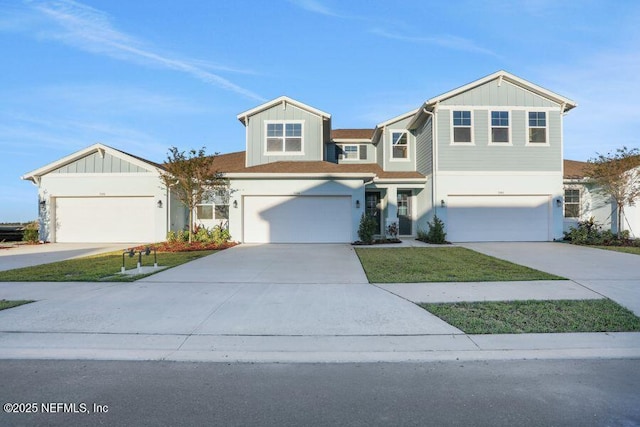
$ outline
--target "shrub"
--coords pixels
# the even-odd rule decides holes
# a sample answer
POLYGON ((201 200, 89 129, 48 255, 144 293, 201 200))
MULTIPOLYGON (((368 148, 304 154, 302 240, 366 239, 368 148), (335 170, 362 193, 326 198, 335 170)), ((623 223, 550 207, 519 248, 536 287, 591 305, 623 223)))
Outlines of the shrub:
POLYGON ((363 242, 370 245, 373 241, 373 237, 377 230, 377 223, 375 219, 369 215, 363 213, 361 217, 358 233, 359 239, 363 242))
POLYGON ((631 240, 629 231, 625 230, 620 233, 620 238, 610 230, 602 230, 601 225, 597 224, 592 216, 589 220, 578 222, 578 227, 571 227, 569 231, 564 233, 565 240, 569 241, 573 244, 590 245, 619 246, 633 246, 637 244, 636 241, 631 240))
POLYGON ((446 233, 444 230, 444 223, 435 215, 432 221, 428 223, 429 231, 418 230, 418 240, 424 241, 428 243, 439 244, 443 244, 448 243, 446 240, 446 233))
POLYGON ((29 223, 24 227, 23 236, 23 241, 30 243, 39 243, 39 227, 38 222, 34 221, 29 223))

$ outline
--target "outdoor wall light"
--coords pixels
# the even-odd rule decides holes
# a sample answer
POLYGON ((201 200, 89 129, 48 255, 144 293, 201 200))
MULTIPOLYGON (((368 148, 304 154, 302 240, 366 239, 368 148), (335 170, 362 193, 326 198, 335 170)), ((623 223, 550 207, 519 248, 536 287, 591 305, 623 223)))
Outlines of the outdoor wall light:
POLYGON ((163 205, 163 204, 162 200, 158 200, 157 203, 157 207, 161 209, 162 209, 163 205))
POLYGON ((444 208, 445 206, 445 202, 442 198, 441 203, 441 207, 444 208))
POLYGON ((356 208, 359 209, 360 207, 360 201, 358 200, 356 200, 356 208))
POLYGON ((557 208, 558 207, 562 207, 562 199, 558 198, 556 201, 557 208))
POLYGON ((238 203, 237 200, 234 200, 233 203, 233 207, 236 208, 238 207, 238 203))

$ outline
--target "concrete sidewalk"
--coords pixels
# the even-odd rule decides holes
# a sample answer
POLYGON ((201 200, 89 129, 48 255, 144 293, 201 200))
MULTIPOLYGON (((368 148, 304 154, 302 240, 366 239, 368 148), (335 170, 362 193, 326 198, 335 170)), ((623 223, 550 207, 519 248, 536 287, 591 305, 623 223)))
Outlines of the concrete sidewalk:
MULTIPOLYGON (((0 283, 0 298, 39 300, 33 303, 0 312, 0 358, 76 359, 274 362, 355 362, 570 358, 640 358, 640 333, 519 334, 515 335, 467 335, 410 302, 439 302, 517 299, 585 299, 602 298, 601 294, 574 281, 401 284, 369 285, 351 245, 241 245, 133 283, 0 283)), ((623 287, 619 299, 628 295, 623 287)), ((613 288, 609 286, 605 295, 609 297, 613 288)))

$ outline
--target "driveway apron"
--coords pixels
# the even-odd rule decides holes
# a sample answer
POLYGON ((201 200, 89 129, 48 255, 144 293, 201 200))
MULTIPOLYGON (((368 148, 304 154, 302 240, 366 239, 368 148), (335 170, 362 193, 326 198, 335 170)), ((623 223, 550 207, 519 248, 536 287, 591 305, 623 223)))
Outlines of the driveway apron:
POLYGON ((579 284, 613 300, 640 315, 640 256, 612 251, 562 243, 542 242, 485 242, 481 243, 464 243, 459 245, 467 248, 492 256, 526 266, 565 277, 579 284))
POLYGON ((461 334, 461 332, 412 303, 369 284, 353 248, 349 245, 241 245, 157 274, 133 283, 120 283, 98 288, 89 286, 71 297, 67 291, 64 298, 51 294, 35 303, 0 312, 0 332, 132 334, 176 334, 188 336, 312 336, 319 337, 342 336, 427 335, 461 334))

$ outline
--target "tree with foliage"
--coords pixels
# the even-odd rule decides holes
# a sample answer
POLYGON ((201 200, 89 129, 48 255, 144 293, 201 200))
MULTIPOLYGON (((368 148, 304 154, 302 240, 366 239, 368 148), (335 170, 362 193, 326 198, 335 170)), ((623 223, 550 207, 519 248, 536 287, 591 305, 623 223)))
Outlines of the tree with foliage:
POLYGON ((622 228, 622 221, 624 214, 624 206, 633 204, 640 199, 640 154, 639 148, 628 148, 624 146, 612 152, 605 154, 596 153, 596 157, 588 160, 589 166, 587 173, 588 181, 595 185, 596 191, 611 198, 616 204, 617 220, 617 235, 620 239, 622 228))
POLYGON ((198 150, 192 149, 186 153, 175 147, 170 147, 166 160, 163 165, 164 171, 161 175, 162 182, 189 211, 189 243, 192 242, 194 224, 193 214, 197 206, 207 200, 211 199, 216 192, 227 188, 227 183, 220 173, 214 170, 213 163, 215 155, 207 155, 204 147, 198 150))

